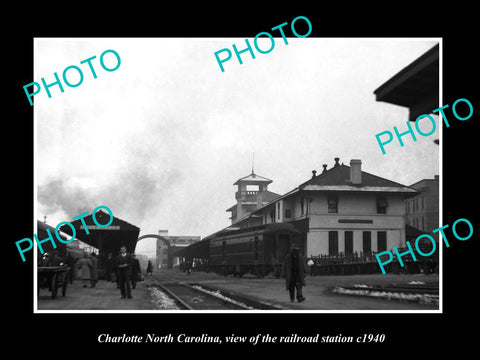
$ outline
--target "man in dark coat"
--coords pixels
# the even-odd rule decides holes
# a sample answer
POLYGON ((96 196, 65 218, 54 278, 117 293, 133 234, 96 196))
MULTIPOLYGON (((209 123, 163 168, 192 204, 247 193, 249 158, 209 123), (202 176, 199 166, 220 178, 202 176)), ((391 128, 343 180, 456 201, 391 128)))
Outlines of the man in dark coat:
POLYGON ((107 260, 106 258, 105 265, 105 280, 108 282, 112 281, 112 272, 114 265, 114 260, 111 253, 108 253, 107 260))
POLYGON ((137 281, 139 281, 141 274, 140 264, 138 259, 136 259, 136 257, 135 253, 131 253, 131 278, 132 288, 135 290, 137 281))
POLYGON ((300 253, 298 248, 293 247, 288 255, 287 255, 283 264, 282 272, 285 277, 286 281, 286 288, 289 292, 291 302, 294 302, 295 296, 295 289, 297 293, 297 299, 299 303, 305 300, 302 291, 302 287, 305 286, 305 275, 307 271, 307 266, 305 257, 300 253))
POLYGON ((121 292, 121 298, 124 299, 127 297, 132 298, 130 285, 131 271, 131 257, 127 253, 125 246, 121 246, 120 251, 120 255, 117 256, 115 260, 115 265, 117 270, 118 278, 118 282, 121 292))
POLYGON ((98 282, 98 276, 97 272, 98 264, 98 260, 95 253, 93 251, 90 256, 91 268, 91 278, 90 276, 91 286, 92 288, 96 287, 96 283, 98 282))
POLYGON ((67 255, 65 260, 66 264, 69 268, 66 275, 67 275, 67 280, 71 285, 73 282, 73 281, 75 274, 75 265, 76 261, 75 257, 72 256, 70 252, 67 252, 67 255))
POLYGON ((148 260, 148 264, 147 267, 146 272, 147 276, 148 274, 152 275, 153 270, 153 266, 150 260, 148 260))

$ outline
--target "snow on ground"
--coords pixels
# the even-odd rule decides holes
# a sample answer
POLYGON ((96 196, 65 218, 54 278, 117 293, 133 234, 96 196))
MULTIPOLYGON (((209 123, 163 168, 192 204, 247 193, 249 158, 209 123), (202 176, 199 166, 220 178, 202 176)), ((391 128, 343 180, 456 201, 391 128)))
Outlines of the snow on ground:
MULTIPOLYGON (((423 294, 414 294, 398 292, 377 291, 373 291, 360 289, 347 289, 337 286, 331 291, 338 294, 353 295, 366 296, 385 299, 391 300, 412 301, 417 302, 422 304, 435 305, 439 304, 439 295, 423 294)), ((362 286, 354 286, 361 288, 368 288, 368 286, 364 285, 362 286)))
POLYGON ((178 310, 180 309, 175 303, 173 299, 172 299, 166 294, 154 286, 148 286, 147 288, 149 291, 153 302, 159 310, 178 310))

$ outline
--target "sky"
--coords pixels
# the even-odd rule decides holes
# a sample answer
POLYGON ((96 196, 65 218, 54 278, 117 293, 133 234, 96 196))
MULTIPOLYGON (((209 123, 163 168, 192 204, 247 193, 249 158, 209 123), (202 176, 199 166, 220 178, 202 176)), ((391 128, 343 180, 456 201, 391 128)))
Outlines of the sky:
MULTIPOLYGON (((354 159, 362 159, 362 170, 407 185, 439 174, 439 147, 432 141, 440 137, 438 130, 430 137, 417 136, 416 143, 406 137, 404 148, 395 141, 388 145, 383 156, 374 134, 397 127, 406 130, 409 109, 376 101, 373 91, 437 43, 438 39, 356 39, 308 38, 288 38, 288 46, 279 38, 275 38, 275 48, 268 54, 255 53, 255 60, 247 52, 242 55, 243 65, 234 58, 224 63, 225 72, 221 72, 213 53, 221 49, 245 48, 245 38, 35 38, 34 81, 52 83, 56 71, 60 79, 66 66, 74 65, 83 70, 84 80, 77 88, 65 86, 62 94, 57 86, 50 87, 51 99, 43 89, 34 97, 35 129, 35 189, 36 217, 53 226, 100 205, 109 206, 114 216, 141 228, 140 235, 157 234, 159 229, 168 230, 169 235, 206 237, 230 224, 228 208, 235 204, 235 181, 251 173, 253 152, 255 156, 255 173, 273 180, 268 189, 282 195, 310 178, 314 169, 321 173, 323 163, 333 167, 335 156, 347 165, 354 159), (99 63, 100 54, 111 49, 119 54, 122 62, 116 71, 106 72, 99 63), (88 66, 79 62, 92 57, 97 79, 93 78, 88 66)), ((104 58, 106 67, 116 66, 116 58, 109 52, 104 58)), ((69 70, 68 78, 71 83, 79 82, 75 71, 69 70)), ((137 252, 153 244, 145 240, 137 246, 137 252)), ((260 43, 261 49, 268 49, 269 43, 260 43)))

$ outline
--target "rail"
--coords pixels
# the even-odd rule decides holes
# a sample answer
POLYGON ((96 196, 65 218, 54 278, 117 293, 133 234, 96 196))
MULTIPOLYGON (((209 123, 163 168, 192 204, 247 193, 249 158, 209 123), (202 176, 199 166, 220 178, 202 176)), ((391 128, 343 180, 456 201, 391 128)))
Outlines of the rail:
POLYGON ((221 292, 204 289, 199 284, 191 285, 173 280, 166 282, 161 282, 153 277, 154 282, 154 286, 156 286, 168 296, 172 298, 182 310, 251 310, 256 309, 237 300, 232 299, 222 294, 221 292))

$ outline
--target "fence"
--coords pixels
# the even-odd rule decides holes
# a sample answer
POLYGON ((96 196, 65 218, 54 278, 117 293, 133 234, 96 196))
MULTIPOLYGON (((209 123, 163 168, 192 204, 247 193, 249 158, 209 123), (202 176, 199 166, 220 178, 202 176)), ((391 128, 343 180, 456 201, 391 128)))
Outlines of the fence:
MULTIPOLYGON (((381 273, 376 257, 377 252, 355 252, 349 254, 341 253, 329 255, 319 255, 310 257, 315 263, 310 269, 312 275, 342 275, 365 274, 381 273)), ((401 258, 405 264, 405 267, 400 267, 396 258, 389 264, 385 266, 386 272, 393 273, 418 273, 422 272, 426 274, 431 273, 438 272, 438 259, 420 259, 415 263, 409 254, 401 258)), ((400 253, 407 249, 399 249, 400 253)), ((426 253, 428 249, 424 249, 426 253)))

